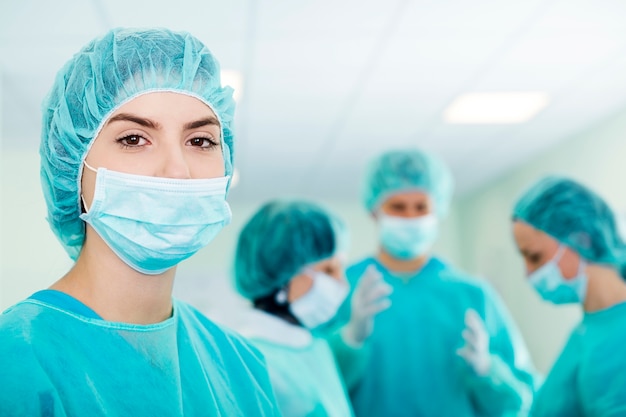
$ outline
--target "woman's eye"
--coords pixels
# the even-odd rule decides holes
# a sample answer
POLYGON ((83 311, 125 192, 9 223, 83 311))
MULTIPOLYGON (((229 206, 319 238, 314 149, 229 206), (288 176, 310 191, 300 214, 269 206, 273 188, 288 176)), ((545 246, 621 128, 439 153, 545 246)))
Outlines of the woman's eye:
POLYGON ((188 143, 192 146, 203 148, 212 148, 218 145, 218 143, 213 140, 213 139, 205 137, 195 137, 197 138, 190 139, 188 143))
POLYGON ((132 147, 141 146, 147 143, 146 139, 138 135, 128 135, 117 140, 118 143, 124 147, 132 147))

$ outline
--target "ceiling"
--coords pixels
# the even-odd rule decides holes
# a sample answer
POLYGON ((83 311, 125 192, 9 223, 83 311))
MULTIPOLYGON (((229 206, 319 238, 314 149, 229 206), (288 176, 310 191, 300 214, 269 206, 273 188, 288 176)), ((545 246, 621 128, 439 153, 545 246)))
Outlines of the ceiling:
POLYGON ((244 82, 236 116, 236 162, 241 180, 230 196, 234 199, 255 200, 284 195, 303 195, 332 199, 356 199, 366 162, 382 150, 396 147, 417 146, 437 152, 453 167, 459 193, 467 193, 546 149, 626 108, 626 0, 470 0, 377 0, 247 0, 210 1, 204 0, 53 0, 2 0, 0 7, 0 42, 2 150, 37 150, 40 127, 40 103, 51 84, 57 69, 89 40, 116 26, 162 26, 191 32, 206 43, 226 69, 241 71, 244 82), (549 105, 530 122, 512 125, 451 125, 443 122, 442 113, 457 95, 476 91, 546 91, 550 97, 549 105))

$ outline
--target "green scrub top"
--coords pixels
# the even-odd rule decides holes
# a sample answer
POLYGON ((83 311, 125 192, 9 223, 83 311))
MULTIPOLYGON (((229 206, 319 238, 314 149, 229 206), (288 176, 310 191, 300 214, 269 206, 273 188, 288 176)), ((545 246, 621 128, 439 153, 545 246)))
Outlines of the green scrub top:
POLYGON ((390 308, 375 316, 373 332, 361 350, 366 362, 357 377, 352 371, 360 361, 349 355, 337 355, 341 368, 350 384, 350 394, 356 417, 464 416, 514 416, 527 415, 532 401, 535 381, 535 371, 525 344, 515 324, 501 300, 488 284, 463 274, 438 258, 433 257, 418 271, 412 274, 395 274, 388 270, 374 258, 368 258, 347 269, 347 276, 353 288, 368 266, 373 265, 382 273, 385 281, 393 287, 390 308), (484 321, 490 337, 491 369, 486 376, 478 376, 456 352, 464 343, 462 333, 465 327, 465 314, 468 309, 474 309, 484 321))
POLYGON ((538 393, 531 414, 538 417, 562 417, 595 416, 609 417, 626 416, 626 355, 623 350, 626 345, 626 301, 595 313, 586 313, 581 322, 573 331, 565 347, 555 363, 538 393))
POLYGON ((75 308, 70 309, 33 297, 17 304, 0 314, 0 416, 88 416, 92 417, 163 416, 280 416, 265 364, 259 352, 239 336, 218 326, 187 304, 174 299, 172 317, 160 323, 145 325, 111 322, 77 313, 75 308))
POLYGON ((271 381, 281 413, 285 417, 349 417, 353 416, 346 390, 332 352, 326 340, 312 335, 310 331, 300 326, 291 324, 282 319, 258 310, 253 310, 246 315, 245 323, 240 330, 241 334, 248 338, 262 353, 266 360, 271 381))

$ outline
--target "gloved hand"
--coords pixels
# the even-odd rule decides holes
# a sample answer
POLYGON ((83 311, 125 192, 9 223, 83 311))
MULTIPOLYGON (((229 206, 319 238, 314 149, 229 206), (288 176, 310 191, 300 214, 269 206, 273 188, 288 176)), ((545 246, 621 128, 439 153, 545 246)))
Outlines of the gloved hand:
POLYGON ((491 366, 491 358, 489 350, 489 341, 490 337, 486 329, 485 324, 477 312, 472 309, 468 309, 465 316, 465 323, 466 327, 461 334, 465 341, 465 345, 456 352, 473 368, 477 375, 484 376, 488 374, 491 366))
POLYGON ((388 297, 392 291, 392 287, 383 281, 382 274, 371 264, 360 278, 357 284, 351 300, 351 318, 342 331, 342 335, 345 342, 354 346, 360 346, 371 333, 373 330, 373 320, 375 315, 391 306, 391 302, 388 297))

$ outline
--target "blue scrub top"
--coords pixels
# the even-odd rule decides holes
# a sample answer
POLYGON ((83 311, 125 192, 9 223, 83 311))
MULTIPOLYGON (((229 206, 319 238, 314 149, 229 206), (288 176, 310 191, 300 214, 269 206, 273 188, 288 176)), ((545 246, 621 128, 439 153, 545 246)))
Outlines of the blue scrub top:
POLYGON ((626 344, 626 303, 622 303, 601 311, 585 314, 582 321, 573 331, 564 349, 555 363, 536 397, 532 412, 533 417, 622 416, 626 416, 626 355, 624 351, 626 344))
POLYGON ((280 415, 270 383, 264 360, 259 352, 239 336, 219 327, 186 303, 173 300, 173 316, 160 323, 145 325, 111 322, 96 318, 81 305, 59 294, 46 293, 36 295, 6 310, 0 318, 0 416, 91 416, 276 416, 280 415))
POLYGON ((247 314, 247 319, 241 328, 241 334, 247 337, 263 354, 266 359, 272 385, 283 417, 352 417, 353 415, 348 396, 334 357, 326 340, 312 335, 310 331, 302 327, 291 324, 282 319, 259 310, 253 310, 247 314))
POLYGON ((341 368, 351 385, 350 392, 355 413, 357 417, 448 416, 523 415, 528 413, 534 389, 535 372, 526 347, 518 330, 501 300, 488 284, 467 276, 437 258, 431 258, 421 270, 413 274, 394 274, 373 258, 367 258, 346 270, 352 289, 369 265, 374 265, 382 273, 385 281, 392 286, 391 307, 375 316, 373 332, 361 352, 365 364, 357 377, 350 371, 360 367, 359 362, 349 355, 337 355, 341 368), (489 334, 492 365, 488 376, 478 376, 455 352, 464 345, 463 335, 465 314, 468 309, 475 309, 484 321, 489 334))
POLYGON ((30 299, 39 301, 62 309, 88 318, 101 319, 101 317, 93 310, 77 299, 70 295, 56 290, 47 289, 36 292, 28 298, 30 299))

